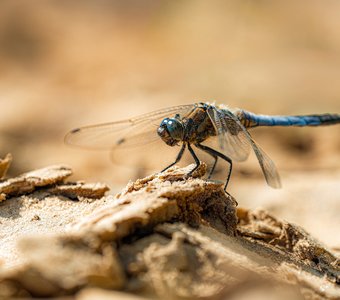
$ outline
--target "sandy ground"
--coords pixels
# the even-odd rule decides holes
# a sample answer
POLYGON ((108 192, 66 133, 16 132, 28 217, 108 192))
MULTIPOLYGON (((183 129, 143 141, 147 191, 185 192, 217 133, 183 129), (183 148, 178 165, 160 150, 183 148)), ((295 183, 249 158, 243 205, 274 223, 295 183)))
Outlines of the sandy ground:
POLYGON ((337 252, 320 243, 301 227, 280 219, 262 209, 249 210, 239 207, 234 199, 223 191, 223 183, 202 180, 207 167, 203 163, 190 179, 186 175, 194 165, 181 169, 175 167, 161 174, 155 174, 128 184, 118 195, 102 197, 106 188, 97 184, 69 183, 64 181, 70 174, 70 169, 60 166, 48 167, 2 182, 0 188, 2 197, 1 240, 3 255, 0 270, 0 296, 4 298, 17 297, 53 297, 65 295, 78 299, 93 297, 100 299, 119 299, 123 297, 141 297, 163 299, 191 299, 195 298, 218 299, 240 299, 251 295, 265 299, 310 299, 337 299, 340 294, 339 284, 340 272, 337 252), (117 294, 117 290, 126 294, 117 294), (92 291, 89 287, 97 287, 92 291))

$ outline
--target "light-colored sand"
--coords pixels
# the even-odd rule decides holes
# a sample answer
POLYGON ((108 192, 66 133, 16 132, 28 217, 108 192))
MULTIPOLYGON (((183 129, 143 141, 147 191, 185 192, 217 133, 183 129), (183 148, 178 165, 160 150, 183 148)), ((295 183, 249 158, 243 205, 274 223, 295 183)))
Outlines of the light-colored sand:
MULTIPOLYGON (((175 299, 182 297, 194 298, 201 297, 215 298, 232 297, 239 299, 249 294, 262 295, 263 299, 307 299, 312 296, 333 299, 339 297, 340 264, 336 253, 318 242, 302 228, 291 223, 283 221, 263 210, 236 209, 236 201, 222 191, 222 183, 200 180, 206 170, 205 164, 187 180, 186 175, 193 165, 183 169, 173 168, 165 173, 154 175, 132 182, 116 197, 108 196, 98 199, 87 200, 81 195, 83 190, 77 189, 78 201, 52 193, 65 184, 61 180, 51 185, 36 187, 34 193, 30 190, 19 197, 9 197, 1 203, 1 248, 3 264, 0 268, 0 295, 5 297, 16 296, 58 296, 66 294, 73 295, 80 291, 76 299, 85 299, 94 293, 101 299, 112 296, 112 300, 120 295, 113 293, 82 289, 93 286, 113 290, 121 290, 141 296, 175 299)), ((33 174, 44 174, 51 178, 63 168, 51 167, 33 174)), ((18 178, 2 183, 8 189, 8 182, 18 182, 18 178)), ((41 184, 42 178, 34 178, 41 184)), ((99 185, 92 185, 94 189, 99 185)))

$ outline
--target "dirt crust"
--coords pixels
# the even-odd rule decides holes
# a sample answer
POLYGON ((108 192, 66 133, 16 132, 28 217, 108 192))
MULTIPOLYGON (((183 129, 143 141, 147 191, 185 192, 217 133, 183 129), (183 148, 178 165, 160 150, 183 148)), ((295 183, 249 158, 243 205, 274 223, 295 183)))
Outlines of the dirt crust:
MULTIPOLYGON (((193 165, 183 168, 174 167, 161 174, 155 174, 128 184, 122 192, 115 196, 103 196, 108 188, 103 184, 63 183, 72 172, 68 167, 54 166, 32 172, 1 182, 1 191, 6 200, 1 203, 0 210, 4 209, 19 197, 42 202, 52 195, 56 199, 67 201, 82 200, 92 198, 87 204, 95 202, 102 203, 92 212, 85 213, 68 224, 64 224, 65 230, 57 234, 50 233, 46 236, 21 237, 17 243, 19 264, 10 268, 0 265, 0 296, 4 298, 17 297, 59 297, 66 294, 77 299, 144 299, 149 297, 161 299, 191 299, 195 298, 214 299, 242 299, 248 295, 259 295, 259 299, 340 299, 340 259, 298 226, 279 219, 261 210, 253 211, 243 208, 238 208, 235 200, 224 192, 222 183, 202 179, 207 168, 203 163, 191 178, 186 178, 193 165)), ((85 201, 77 201, 78 205, 85 201)))
MULTIPOLYGON (((58 165, 54 166, 51 166, 25 173, 17 177, 2 181, 0 184, 0 194, 4 196, 2 200, 15 196, 29 194, 38 189, 44 188, 45 191, 55 195, 62 195, 71 199, 83 197, 90 198, 101 198, 109 188, 103 184, 85 184, 84 182, 68 183, 64 183, 64 180, 68 177, 72 175, 72 171, 69 167, 58 165)), ((0 162, 0 170, 7 170, 9 162, 8 156, 0 162)))

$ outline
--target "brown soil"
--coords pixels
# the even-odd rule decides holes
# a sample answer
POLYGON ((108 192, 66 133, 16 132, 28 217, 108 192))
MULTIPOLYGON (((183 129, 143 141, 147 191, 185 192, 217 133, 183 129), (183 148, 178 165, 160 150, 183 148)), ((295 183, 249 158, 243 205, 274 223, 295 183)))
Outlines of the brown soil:
POLYGON ((328 249, 300 227, 280 219, 263 210, 251 210, 237 207, 237 202, 229 195, 223 192, 223 183, 203 180, 206 168, 203 163, 190 179, 185 176, 194 165, 183 168, 173 167, 164 173, 151 175, 128 184, 124 190, 115 196, 104 196, 107 187, 99 184, 65 183, 65 179, 71 174, 71 170, 63 166, 54 166, 24 174, 1 182, 0 190, 4 197, 1 207, 1 254, 3 258, 0 275, 0 295, 5 298, 18 297, 58 297, 67 295, 79 299, 142 299, 146 298, 169 299, 242 299, 250 295, 264 299, 338 299, 340 295, 340 261, 335 252, 328 249))

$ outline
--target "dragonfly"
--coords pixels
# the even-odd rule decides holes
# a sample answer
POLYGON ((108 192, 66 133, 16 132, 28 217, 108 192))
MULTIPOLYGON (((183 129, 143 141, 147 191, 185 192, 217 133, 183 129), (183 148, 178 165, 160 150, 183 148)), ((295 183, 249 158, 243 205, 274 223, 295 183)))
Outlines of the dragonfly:
POLYGON ((219 105, 201 102, 199 103, 176 106, 159 110, 136 117, 120 121, 87 126, 74 129, 65 136, 65 143, 85 148, 96 149, 126 149, 154 142, 161 139, 165 144, 171 147, 180 146, 176 160, 161 171, 163 172, 178 163, 187 149, 195 161, 195 167, 187 174, 188 178, 195 172, 201 163, 194 149, 199 149, 205 152, 214 159, 212 166, 208 175, 208 180, 212 177, 219 158, 230 164, 223 190, 226 190, 232 173, 233 161, 240 162, 246 160, 253 149, 268 185, 274 188, 281 188, 280 176, 274 163, 270 158, 254 140, 248 130, 260 126, 315 126, 334 125, 340 123, 340 114, 333 114, 327 113, 323 114, 284 116, 256 114, 242 109, 233 109, 223 104, 219 105), (218 145, 213 148, 211 144, 218 145))

